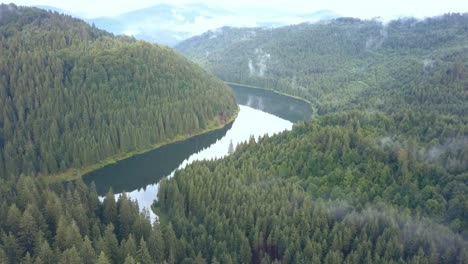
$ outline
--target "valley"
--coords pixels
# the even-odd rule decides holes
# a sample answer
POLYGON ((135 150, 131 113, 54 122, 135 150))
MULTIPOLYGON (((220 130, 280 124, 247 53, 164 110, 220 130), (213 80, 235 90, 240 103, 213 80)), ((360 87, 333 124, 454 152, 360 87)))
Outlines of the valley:
MULTIPOLYGON (((171 144, 117 163, 92 172, 84 176, 84 181, 89 184, 94 181, 97 192, 101 197, 105 196, 111 187, 116 197, 125 191, 128 197, 137 201, 141 207, 150 210, 159 188, 159 182, 162 178, 174 175, 175 170, 179 170, 198 160, 208 160, 221 158, 228 154, 230 144, 236 145, 249 141, 252 137, 257 138, 282 132, 292 128, 292 122, 309 120, 311 113, 308 104, 299 100, 277 95, 269 91, 259 92, 251 88, 237 86, 233 87, 239 105, 240 111, 234 122, 221 129, 197 136, 184 141, 171 144), (283 116, 290 119, 281 118, 275 115, 283 116)), ((154 214, 150 211, 151 219, 155 219, 154 214)))
MULTIPOLYGON (((252 27, 234 27, 225 25, 179 42, 172 48, 105 31, 72 16, 49 11, 12 4, 0 4, 0 264, 87 263, 142 263, 467 263, 468 256, 468 13, 451 12, 419 18, 401 17, 387 21, 377 18, 335 17, 337 13, 315 11, 320 15, 334 14, 318 22, 259 27, 265 17, 258 17, 252 27)), ((157 5, 147 10, 125 7, 125 3, 115 2, 105 11, 126 10, 119 18, 137 23, 168 20, 177 17, 176 7, 195 22, 213 21, 213 17, 199 18, 197 14, 206 9, 218 16, 224 12, 208 4, 157 5), (157 16, 151 16, 151 10, 164 10, 157 16)), ((289 11, 280 12, 276 2, 264 11, 276 10, 278 17, 285 17, 289 11)), ((105 17, 100 21, 117 28, 119 22, 105 17)), ((423 12, 406 2, 404 9, 423 12)), ((373 9, 355 4, 361 12, 373 9)), ((302 15, 311 10, 303 3, 302 15)), ((92 12, 103 12, 96 3, 92 12)), ((158 29, 173 30, 160 23, 158 29)), ((436 7, 447 11, 445 3, 436 7)))

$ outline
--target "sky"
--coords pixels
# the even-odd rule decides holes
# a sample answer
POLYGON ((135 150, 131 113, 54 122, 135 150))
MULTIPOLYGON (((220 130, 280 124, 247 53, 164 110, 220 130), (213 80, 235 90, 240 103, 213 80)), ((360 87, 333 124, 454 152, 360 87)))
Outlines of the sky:
POLYGON ((162 3, 176 4, 181 5, 188 3, 204 3, 211 6, 219 7, 233 11, 241 9, 255 9, 261 11, 261 9, 267 7, 273 9, 297 12, 309 13, 320 10, 331 10, 342 16, 346 16, 362 18, 368 18, 381 17, 387 19, 403 16, 412 16, 420 18, 439 15, 444 13, 455 12, 468 12, 468 0, 394 0, 390 1, 368 0, 272 0, 265 1, 261 0, 254 1, 250 0, 221 1, 216 0, 108 0, 16 0, 12 2, 18 5, 46 5, 56 7, 79 14, 84 17, 89 18, 100 17, 105 16, 109 17, 162 3))

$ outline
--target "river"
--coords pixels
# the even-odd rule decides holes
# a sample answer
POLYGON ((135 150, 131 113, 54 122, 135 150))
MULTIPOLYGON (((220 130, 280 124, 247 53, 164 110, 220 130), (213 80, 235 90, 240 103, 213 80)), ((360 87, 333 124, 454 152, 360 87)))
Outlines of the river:
POLYGON ((197 160, 214 159, 221 158, 228 154, 229 145, 231 141, 234 146, 241 142, 246 141, 252 136, 257 138, 266 134, 272 135, 292 128, 293 122, 309 119, 312 113, 309 106, 303 101, 274 93, 275 92, 232 85, 240 110, 238 115, 234 122, 218 130, 190 138, 186 140, 167 145, 151 151, 111 164, 84 176, 84 181, 89 184, 94 181, 98 193, 102 198, 111 187, 116 196, 125 191, 130 198, 137 200, 141 208, 148 209, 151 219, 155 220, 155 215, 151 212, 150 207, 157 195, 160 180, 164 177, 171 177, 177 169, 181 169, 197 160))

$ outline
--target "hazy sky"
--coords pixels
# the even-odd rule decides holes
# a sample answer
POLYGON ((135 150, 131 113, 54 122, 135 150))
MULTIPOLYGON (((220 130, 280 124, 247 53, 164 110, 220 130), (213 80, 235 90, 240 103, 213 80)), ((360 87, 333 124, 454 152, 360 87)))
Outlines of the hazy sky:
POLYGON ((349 16, 363 18, 371 18, 379 16, 386 18, 392 18, 398 16, 410 16, 421 17, 432 16, 450 12, 468 12, 468 0, 393 0, 389 1, 369 0, 272 0, 265 1, 259 0, 237 0, 231 1, 209 0, 174 0, 170 1, 158 0, 15 0, 14 3, 18 5, 47 5, 56 7, 80 14, 88 18, 102 16, 111 16, 161 3, 179 4, 190 3, 203 3, 214 6, 232 10, 249 8, 260 9, 266 7, 275 9, 307 13, 323 9, 328 9, 344 16, 349 16))

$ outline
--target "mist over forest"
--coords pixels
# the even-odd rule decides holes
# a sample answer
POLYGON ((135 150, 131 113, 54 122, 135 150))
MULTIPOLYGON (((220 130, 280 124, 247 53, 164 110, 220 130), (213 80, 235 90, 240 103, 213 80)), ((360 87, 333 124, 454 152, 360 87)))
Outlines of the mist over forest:
POLYGON ((468 263, 468 13, 449 13, 422 19, 407 17, 390 20, 344 17, 327 10, 311 14, 268 11, 253 24, 228 26, 216 17, 241 20, 241 15, 203 3, 172 6, 163 4, 110 17, 82 20, 79 14, 48 6, 32 7, 0 4, 0 263, 8 263, 305 263, 468 263), (213 29, 199 30, 200 16, 213 29), (91 174, 97 181, 82 179, 91 174))

